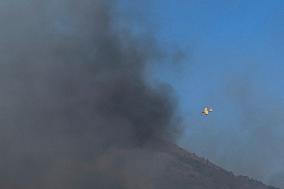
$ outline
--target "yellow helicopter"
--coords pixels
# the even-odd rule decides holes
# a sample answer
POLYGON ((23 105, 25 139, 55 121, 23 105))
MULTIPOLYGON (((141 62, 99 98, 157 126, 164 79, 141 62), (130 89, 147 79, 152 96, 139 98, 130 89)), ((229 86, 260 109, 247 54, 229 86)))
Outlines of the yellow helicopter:
POLYGON ((202 112, 203 115, 208 116, 209 114, 209 112, 213 112, 213 108, 207 106, 205 107, 204 108, 202 112))

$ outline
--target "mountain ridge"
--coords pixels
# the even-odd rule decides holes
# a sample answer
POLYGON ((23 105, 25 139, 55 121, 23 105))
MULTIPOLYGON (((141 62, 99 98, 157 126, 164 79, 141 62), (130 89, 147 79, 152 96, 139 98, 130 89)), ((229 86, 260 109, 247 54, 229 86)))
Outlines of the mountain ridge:
POLYGON ((185 150, 179 146, 175 144, 168 142, 156 140, 155 142, 151 141, 150 143, 145 145, 146 149, 153 150, 154 153, 158 153, 170 155, 174 161, 172 164, 169 164, 169 169, 173 172, 168 175, 164 175, 167 181, 169 177, 174 178, 180 178, 178 179, 173 179, 173 182, 177 182, 183 183, 180 188, 187 188, 189 187, 193 189, 257 189, 278 189, 275 187, 266 185, 261 182, 249 177, 240 175, 238 176, 234 175, 233 172, 228 171, 218 166, 206 159, 200 157, 190 152, 185 150))

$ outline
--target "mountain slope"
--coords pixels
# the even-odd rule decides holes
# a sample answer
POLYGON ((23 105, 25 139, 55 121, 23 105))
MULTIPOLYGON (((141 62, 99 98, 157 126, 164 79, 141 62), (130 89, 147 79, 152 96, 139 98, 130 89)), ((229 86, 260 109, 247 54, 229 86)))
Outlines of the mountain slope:
POLYGON ((159 154, 157 160, 159 162, 165 162, 166 167, 164 173, 160 175, 161 182, 158 184, 164 189, 176 188, 207 189, 276 189, 273 187, 267 186, 257 181, 244 176, 236 176, 232 173, 225 170, 215 165, 210 162, 184 150, 176 145, 164 142, 159 141, 151 142, 151 145, 147 146, 148 150, 152 150, 153 153, 159 154))

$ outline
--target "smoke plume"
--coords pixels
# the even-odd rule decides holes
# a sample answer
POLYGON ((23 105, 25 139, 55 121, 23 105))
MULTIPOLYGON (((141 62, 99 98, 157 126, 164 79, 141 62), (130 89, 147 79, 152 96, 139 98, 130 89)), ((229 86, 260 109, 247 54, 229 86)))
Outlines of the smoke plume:
MULTIPOLYGON (((142 147, 156 138, 173 140, 175 114, 175 103, 172 98, 168 87, 150 87, 145 81, 147 64, 163 59, 163 53, 156 43, 153 36, 132 31, 132 25, 122 21, 122 13, 117 8, 119 2, 115 1, 91 0, 73 1, 57 0, 45 1, 25 0, 21 1, 9 0, 0 2, 0 22, 1 26, 0 37, 0 83, 1 87, 0 100, 0 150, 1 154, 0 165, 0 188, 30 188, 61 188, 155 188, 147 185, 145 180, 155 176, 148 170, 143 170, 143 162, 152 160, 156 158, 142 147), (134 171, 135 167, 139 167, 140 173, 134 171), (129 156, 125 157, 125 151, 129 151, 129 156), (141 173, 144 177, 138 177, 141 173)), ((155 170, 162 170, 162 165, 157 164, 155 170)))

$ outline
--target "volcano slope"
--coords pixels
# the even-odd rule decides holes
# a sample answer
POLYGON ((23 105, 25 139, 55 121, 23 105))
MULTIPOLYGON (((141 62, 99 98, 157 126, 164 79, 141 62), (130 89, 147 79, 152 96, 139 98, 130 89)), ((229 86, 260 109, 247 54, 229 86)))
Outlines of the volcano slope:
POLYGON ((199 157, 192 153, 186 151, 174 144, 162 141, 156 140, 157 141, 151 142, 151 146, 148 146, 144 149, 151 152, 152 155, 157 163, 144 169, 145 172, 149 171, 151 173, 159 171, 157 178, 152 178, 154 184, 153 188, 162 188, 166 189, 175 188, 181 189, 185 188, 198 189, 277 189, 271 186, 267 186, 260 182, 250 178, 246 176, 236 176, 231 172, 225 170, 217 166, 205 159, 199 157))
MULTIPOLYGON (((122 189, 126 188, 127 189, 133 188, 142 189, 183 189, 187 188, 194 189, 278 189, 271 186, 267 186, 260 182, 246 176, 236 176, 231 172, 225 170, 217 166, 205 159, 199 157, 192 153, 186 151, 174 144, 159 140, 153 140, 142 147, 113 149, 108 152, 108 154, 102 158, 99 165, 101 173, 107 173, 104 175, 100 175, 101 179, 99 182, 93 180, 88 182, 100 187, 101 188, 111 188, 115 186, 122 189), (107 172, 111 172, 110 176, 107 172), (112 177, 116 174, 115 178, 112 177)), ((86 179, 95 172, 92 168, 97 169, 98 165, 86 164, 81 167, 76 167, 76 169, 81 171, 80 174, 85 176, 86 179), (89 175, 88 177, 86 177, 86 173, 89 175)))

